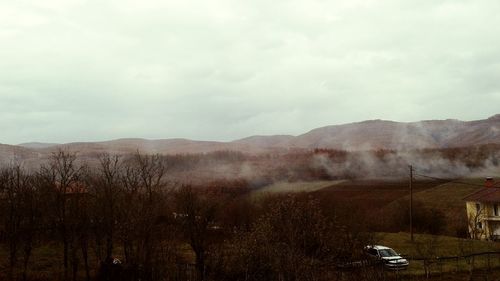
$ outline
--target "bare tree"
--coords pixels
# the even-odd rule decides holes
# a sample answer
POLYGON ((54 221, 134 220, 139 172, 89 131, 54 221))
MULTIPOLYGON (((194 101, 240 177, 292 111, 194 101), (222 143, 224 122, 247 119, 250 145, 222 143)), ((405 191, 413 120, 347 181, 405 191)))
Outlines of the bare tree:
POLYGON ((485 234, 485 230, 484 219, 486 215, 486 209, 484 204, 477 203, 475 212, 473 211, 469 212, 468 217, 468 226, 469 230, 470 238, 475 239, 481 239, 485 234))
POLYGON ((75 231, 70 223, 71 216, 68 202, 73 196, 81 191, 81 185, 83 166, 76 164, 76 154, 61 150, 52 154, 48 165, 40 167, 39 178, 43 180, 47 188, 53 190, 53 200, 55 220, 55 225, 58 231, 63 247, 63 265, 64 269, 63 276, 64 280, 69 280, 69 274, 70 258, 73 268, 73 279, 76 279, 77 269, 77 257, 75 253, 76 242, 75 239, 75 231))
POLYGON ((192 187, 188 186, 184 186, 179 189, 176 195, 176 206, 177 218, 182 234, 191 247, 195 255, 197 272, 200 280, 205 280, 206 276, 206 261, 209 247, 211 227, 215 227, 214 222, 217 207, 217 203, 209 197, 203 196, 198 192, 194 191, 192 187))
POLYGON ((168 206, 167 201, 168 193, 166 189, 166 182, 165 178, 166 170, 163 157, 156 155, 144 155, 137 153, 134 157, 124 162, 120 178, 121 190, 121 198, 117 208, 119 211, 117 215, 117 220, 121 223, 118 231, 118 235, 121 242, 125 258, 128 264, 137 266, 141 268, 141 272, 139 272, 143 279, 151 280, 153 273, 153 265, 159 249, 162 244, 161 235, 157 234, 161 230, 161 234, 166 231, 168 227, 165 219, 168 215, 168 206))
POLYGON ((111 258, 113 253, 114 247, 115 234, 118 221, 117 217, 118 213, 117 209, 121 194, 121 160, 119 156, 112 156, 108 154, 103 154, 99 156, 99 165, 97 169, 89 173, 86 178, 86 182, 93 197, 90 217, 92 217, 93 225, 93 234, 95 241, 96 249, 95 249, 97 260, 100 262, 111 258))
POLYGON ((362 242, 356 243, 350 239, 356 236, 351 235, 344 229, 335 223, 334 218, 327 218, 322 212, 317 201, 306 197, 291 196, 283 198, 279 197, 270 202, 270 206, 256 222, 249 233, 242 233, 236 242, 235 257, 230 266, 245 274, 240 280, 317 280, 331 270, 337 261, 353 258, 354 248, 344 248, 350 245, 365 244, 362 242))
POLYGON ((3 229, 4 234, 9 250, 9 280, 15 279, 13 272, 17 264, 19 252, 21 251, 22 263, 22 279, 26 281, 28 267, 38 230, 39 202, 34 184, 33 177, 28 174, 19 164, 12 167, 3 169, 0 173, 0 193, 2 213, 3 229))

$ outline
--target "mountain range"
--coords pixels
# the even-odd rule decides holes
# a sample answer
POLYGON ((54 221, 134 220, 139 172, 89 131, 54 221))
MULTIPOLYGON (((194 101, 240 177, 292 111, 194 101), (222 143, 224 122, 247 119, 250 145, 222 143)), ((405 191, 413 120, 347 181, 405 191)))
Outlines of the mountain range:
POLYGON ((472 121, 462 121, 453 119, 441 120, 430 120, 415 122, 398 122, 382 120, 372 120, 341 125, 335 125, 318 128, 297 136, 287 135, 255 136, 228 142, 206 141, 200 141, 184 139, 162 139, 158 140, 136 139, 122 139, 99 142, 79 142, 62 144, 33 142, 16 145, 0 144, 0 156, 4 159, 17 157, 22 159, 44 157, 61 148, 90 156, 105 152, 113 154, 124 154, 139 151, 146 153, 175 154, 186 153, 204 153, 223 150, 239 151, 249 153, 259 153, 320 148, 338 149, 351 151, 377 149, 403 150, 427 148, 442 148, 463 147, 487 144, 500 144, 500 113, 487 119, 472 121))

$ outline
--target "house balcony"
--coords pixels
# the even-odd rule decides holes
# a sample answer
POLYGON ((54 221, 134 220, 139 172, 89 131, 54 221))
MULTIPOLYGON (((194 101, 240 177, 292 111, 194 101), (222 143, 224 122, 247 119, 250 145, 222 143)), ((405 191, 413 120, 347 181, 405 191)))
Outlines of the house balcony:
POLYGON ((485 215, 484 220, 491 221, 496 221, 500 222, 500 216, 486 216, 485 215))
POLYGON ((495 241, 500 241, 500 235, 492 234, 490 238, 490 240, 495 241))

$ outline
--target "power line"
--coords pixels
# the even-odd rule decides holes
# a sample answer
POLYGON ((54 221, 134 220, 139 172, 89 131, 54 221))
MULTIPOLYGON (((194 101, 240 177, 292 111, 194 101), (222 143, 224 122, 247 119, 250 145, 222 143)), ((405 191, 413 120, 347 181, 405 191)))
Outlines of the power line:
POLYGON ((455 183, 472 186, 480 187, 484 187, 484 185, 479 184, 469 183, 461 181, 449 179, 442 178, 430 176, 420 174, 416 173, 413 173, 414 176, 418 176, 420 177, 432 179, 437 180, 445 181, 455 183))

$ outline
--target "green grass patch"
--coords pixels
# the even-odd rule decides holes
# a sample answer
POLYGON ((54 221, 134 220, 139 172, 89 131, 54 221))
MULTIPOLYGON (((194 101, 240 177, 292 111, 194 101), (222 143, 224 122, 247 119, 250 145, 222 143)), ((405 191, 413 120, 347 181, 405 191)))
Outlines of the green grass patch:
POLYGON ((409 233, 377 233, 375 243, 393 248, 397 252, 410 259, 410 265, 404 274, 415 275, 424 275, 426 271, 423 261, 412 259, 429 258, 429 263, 426 270, 433 274, 466 272, 477 271, 486 271, 500 268, 500 255, 489 255, 478 256, 471 258, 462 258, 438 261, 435 257, 443 257, 462 256, 474 253, 500 251, 500 243, 496 242, 465 239, 447 236, 438 236, 422 234, 415 234, 413 243, 411 240, 409 233))
POLYGON ((271 194, 276 193, 289 193, 308 192, 312 192, 324 189, 325 188, 340 184, 344 182, 342 179, 338 181, 324 181, 302 182, 278 182, 261 188, 253 192, 253 196, 259 196, 267 193, 271 194))

